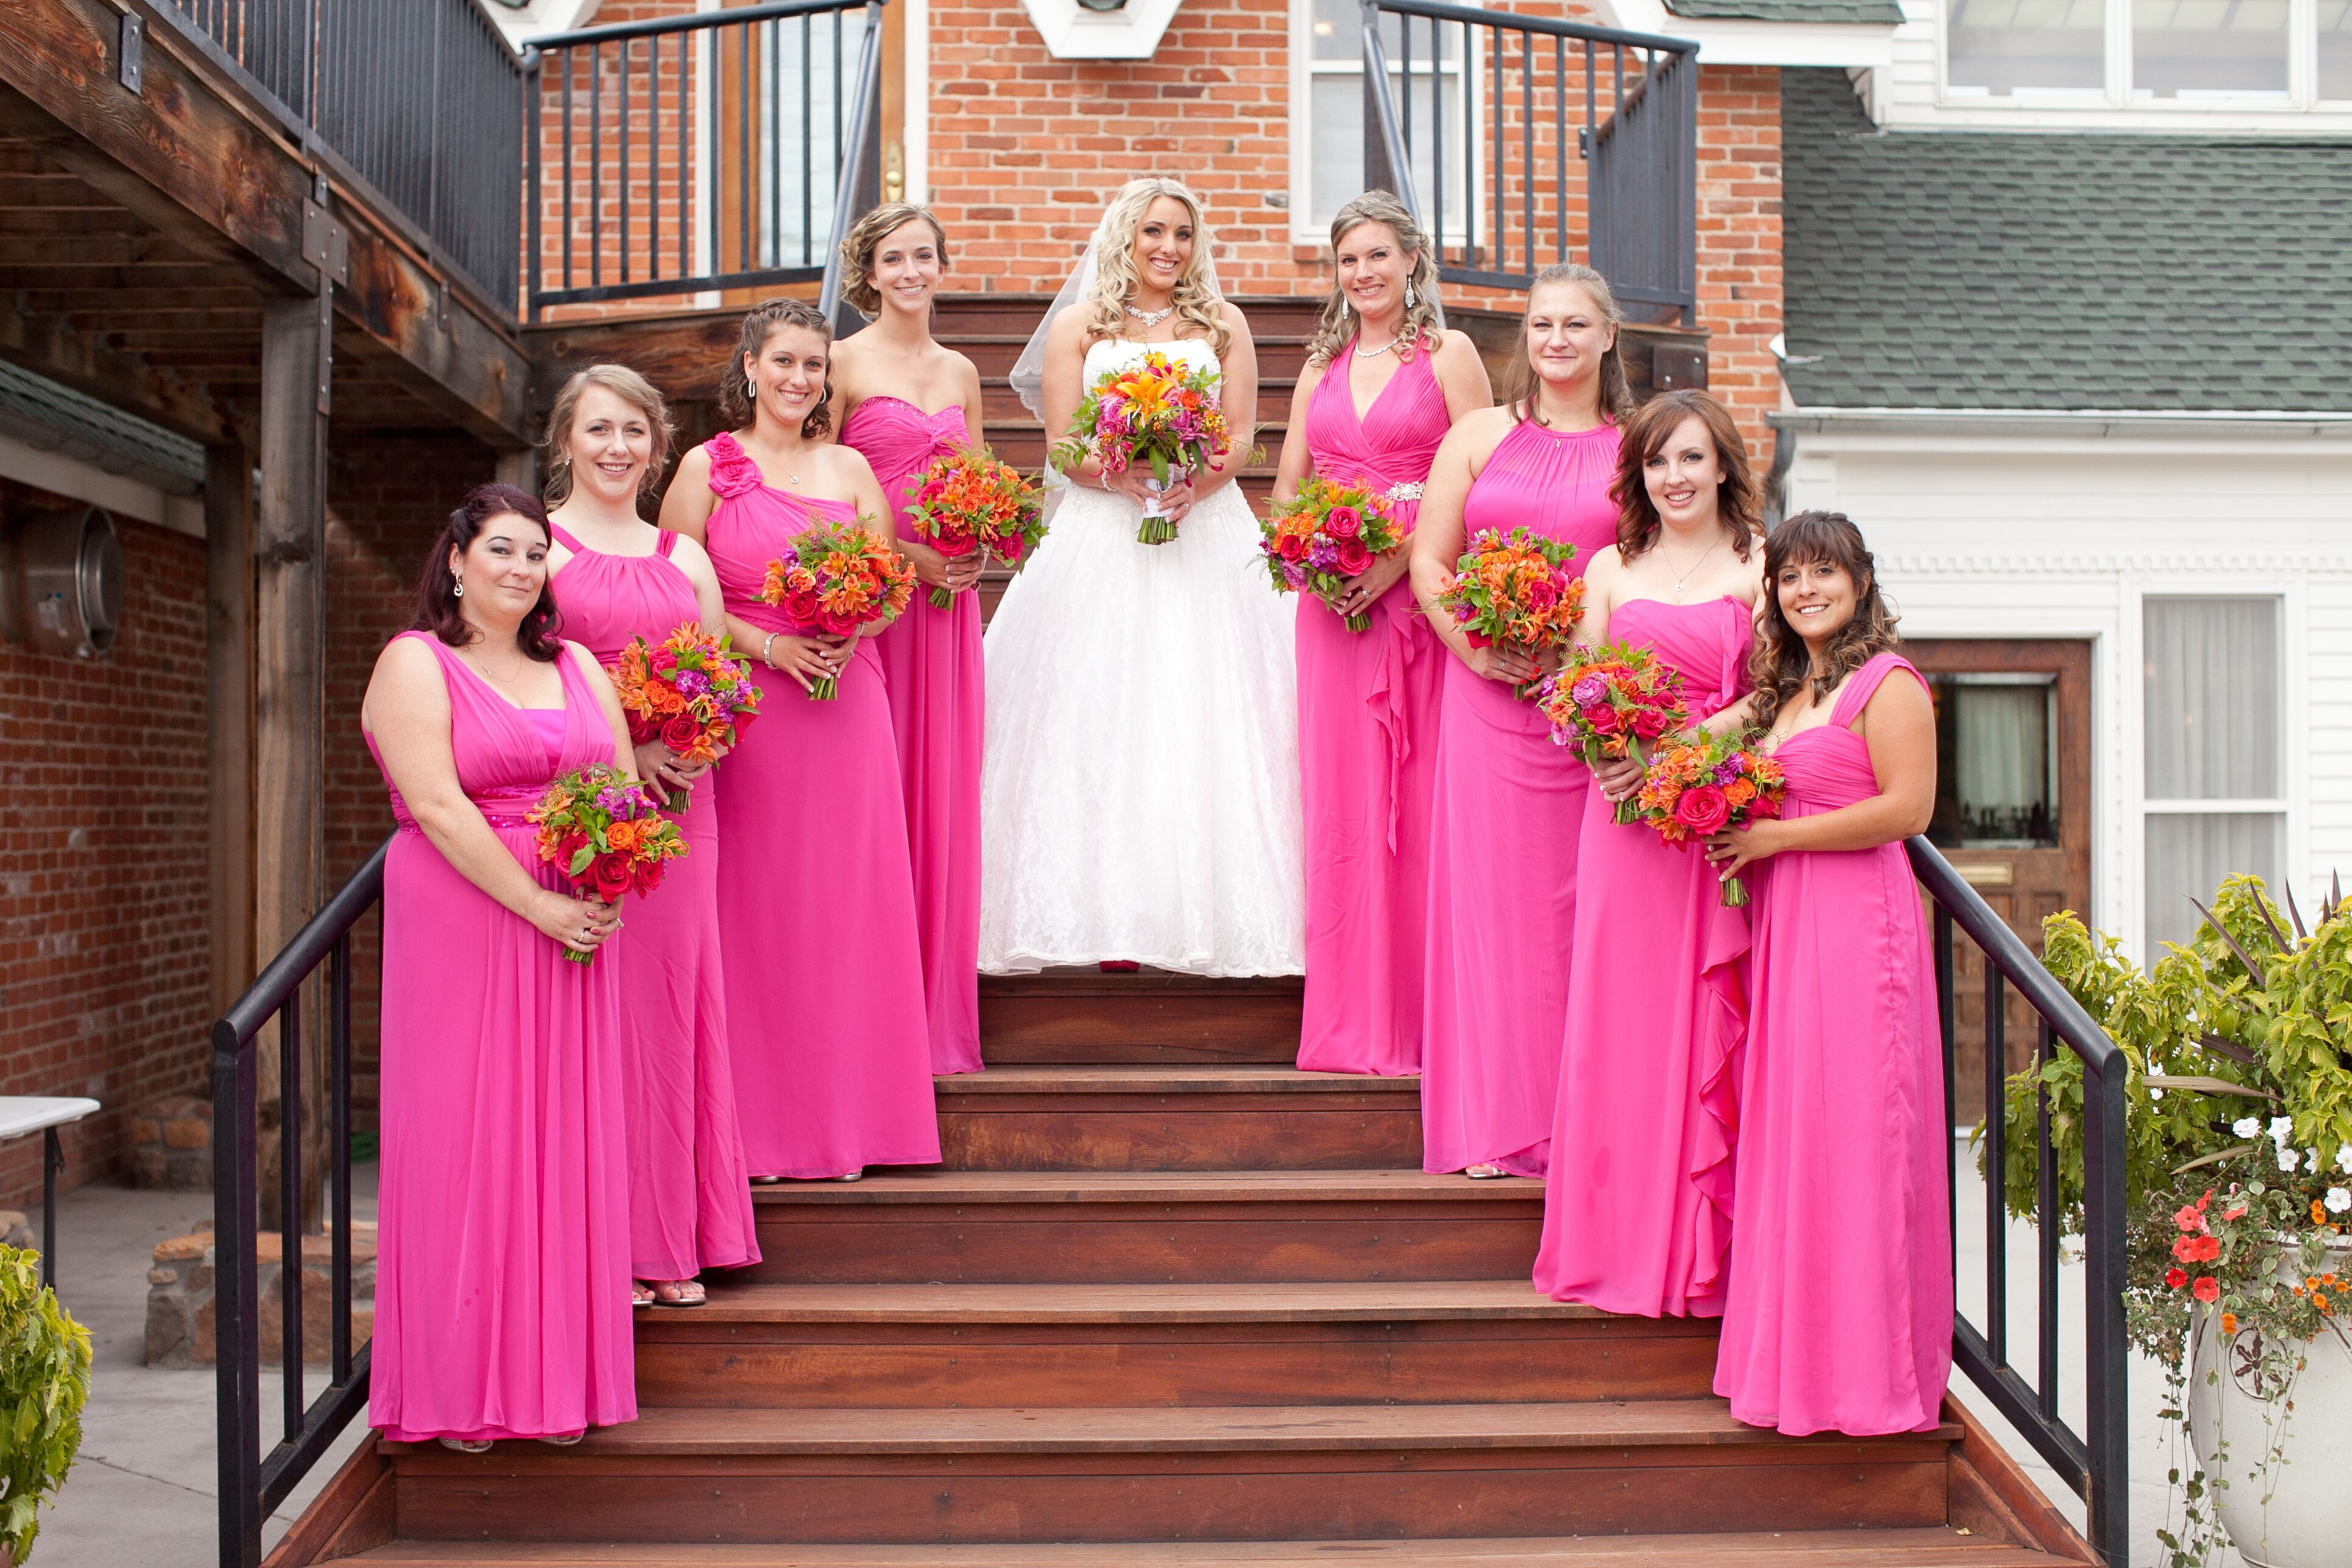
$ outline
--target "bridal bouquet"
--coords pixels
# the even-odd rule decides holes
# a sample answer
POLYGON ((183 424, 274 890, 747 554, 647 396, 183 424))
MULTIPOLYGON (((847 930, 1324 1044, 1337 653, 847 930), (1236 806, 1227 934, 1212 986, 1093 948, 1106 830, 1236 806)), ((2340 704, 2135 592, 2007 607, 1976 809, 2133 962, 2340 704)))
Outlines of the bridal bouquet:
MULTIPOLYGON (((1747 745, 1740 737, 1696 731, 1685 734, 1659 748, 1649 763, 1639 795, 1638 819, 1653 827, 1665 844, 1683 844, 1728 827, 1780 816, 1786 781, 1780 764, 1747 745)), ((1738 877, 1722 881, 1719 900, 1724 906, 1738 907, 1749 903, 1748 892, 1738 877)))
MULTIPOLYGON (((1472 538, 1438 601, 1463 629, 1474 648, 1501 644, 1533 655, 1565 645, 1581 615, 1583 580, 1568 576, 1566 569, 1575 547, 1523 526, 1509 531, 1482 530, 1472 538)), ((1531 696, 1538 683, 1530 682, 1515 689, 1521 698, 1531 696)))
MULTIPOLYGON (((794 538, 792 556, 769 562, 760 599, 777 607, 802 635, 853 636, 866 626, 888 623, 903 612, 910 600, 915 579, 911 565, 862 521, 814 526, 794 538)), ((809 689, 812 700, 826 700, 837 698, 837 677, 825 677, 809 689)))
MULTIPOLYGON (((680 760, 691 763, 712 763, 757 714, 761 689, 745 675, 750 660, 732 652, 729 637, 724 632, 714 637, 689 620, 656 647, 638 637, 624 648, 611 673, 626 718, 633 745, 657 740, 680 760)), ((667 791, 666 809, 684 811, 690 802, 687 791, 667 791)))
MULTIPOLYGON (((1628 759, 1646 763, 1643 743, 1680 730, 1690 721, 1679 675, 1664 665, 1651 648, 1621 643, 1571 648, 1560 669, 1542 682, 1535 698, 1558 745, 1578 747, 1587 765, 1597 768, 1603 761, 1628 759)), ((1636 821, 1638 807, 1631 797, 1617 803, 1614 820, 1621 826, 1636 821)))
MULTIPOLYGON (((1277 504, 1261 527, 1263 553, 1277 593, 1311 592, 1334 609, 1347 592, 1347 581, 1369 569, 1376 555, 1403 542, 1385 498, 1362 487, 1309 478, 1289 504, 1277 504)), ((1369 613, 1345 616, 1346 629, 1360 633, 1371 625, 1369 613)))
MULTIPOLYGON (((942 456, 908 481, 908 521, 912 534, 950 559, 960 559, 979 549, 1015 566, 1046 532, 1036 488, 1015 469, 983 448, 942 456)), ((954 591, 936 585, 929 590, 929 604, 941 610, 951 605, 954 591)))
MULTIPOLYGON (((661 884, 665 863, 689 851, 676 822, 663 816, 652 792, 612 766, 595 766, 563 774, 553 781, 526 816, 538 827, 536 851, 541 862, 555 867, 579 897, 615 904, 626 893, 647 893, 661 884)), ((565 946, 562 956, 572 963, 588 963, 593 955, 565 946)))
MULTIPOLYGON (((1190 369, 1163 353, 1149 352, 1137 363, 1104 374, 1086 394, 1066 435, 1051 449, 1051 462, 1065 473, 1075 471, 1090 455, 1098 460, 1105 474, 1119 473, 1138 463, 1148 463, 1158 485, 1165 489, 1172 478, 1206 468, 1230 448, 1230 431, 1218 402, 1216 372, 1190 369)), ((1147 506, 1137 537, 1139 542, 1157 545, 1175 539, 1177 527, 1157 510, 1156 502, 1147 506)))

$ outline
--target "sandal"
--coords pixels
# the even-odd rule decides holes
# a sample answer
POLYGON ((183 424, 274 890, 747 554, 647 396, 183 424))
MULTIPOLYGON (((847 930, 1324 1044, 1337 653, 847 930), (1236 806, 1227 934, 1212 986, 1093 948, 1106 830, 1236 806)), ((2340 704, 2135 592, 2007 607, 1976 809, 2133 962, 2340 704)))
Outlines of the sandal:
POLYGON ((1473 1181, 1507 1178, 1511 1173, 1498 1165, 1488 1163, 1475 1163, 1465 1168, 1464 1174, 1473 1181))
POLYGON ((468 1454, 480 1454, 488 1452, 493 1446, 490 1440, 468 1440, 444 1436, 437 1439, 440 1445, 453 1451, 468 1454))
POLYGON ((833 1178, 835 1182, 853 1183, 861 1180, 865 1173, 864 1168, 861 1168, 833 1178))
POLYGON ((550 1447, 566 1447, 576 1445, 582 1441, 585 1434, 584 1429, 565 1434, 539 1436, 536 1440, 550 1447))
POLYGON ((651 1305, 658 1308, 674 1309, 697 1308, 707 1304, 707 1294, 699 1280, 690 1279, 656 1281, 651 1284, 651 1305))
POLYGON ((633 1308, 651 1306, 657 1302, 657 1294, 654 1288, 642 1281, 632 1280, 631 1303, 633 1308))

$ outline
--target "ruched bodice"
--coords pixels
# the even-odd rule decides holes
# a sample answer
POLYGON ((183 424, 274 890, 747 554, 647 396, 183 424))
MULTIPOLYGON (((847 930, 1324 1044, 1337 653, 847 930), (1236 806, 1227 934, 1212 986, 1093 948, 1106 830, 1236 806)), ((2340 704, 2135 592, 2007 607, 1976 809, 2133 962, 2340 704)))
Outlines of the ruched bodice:
POLYGON ((1465 504, 1465 531, 1471 536, 1486 528, 1506 531, 1522 524, 1577 548, 1571 572, 1580 571, 1594 553, 1615 542, 1618 512, 1609 492, 1616 470, 1622 437, 1618 426, 1607 424, 1575 432, 1558 432, 1528 420, 1517 423, 1496 447, 1474 482, 1465 504))
MULTIPOLYGON (((1401 485, 1417 487, 1426 479, 1435 455, 1450 426, 1445 401, 1426 346, 1401 366, 1359 418, 1349 378, 1355 343, 1352 340, 1326 369, 1310 397, 1305 423, 1305 436, 1318 477, 1339 483, 1364 485, 1378 493, 1401 485)), ((1416 521, 1420 500, 1417 495, 1395 498, 1394 508, 1401 528, 1409 534, 1416 521)))
POLYGON ((903 523, 907 510, 906 481, 938 458, 957 451, 969 444, 964 409, 955 404, 928 416, 908 400, 880 394, 862 400, 844 423, 840 443, 863 454, 873 469, 896 521, 903 523))
POLYGON ((642 556, 614 555, 588 548, 558 524, 551 532, 572 555, 555 574, 563 635, 584 645, 600 665, 613 665, 632 638, 641 636, 656 643, 685 623, 698 619, 698 604, 693 584, 670 556, 677 535, 661 532, 655 553, 642 556))
POLYGON ((1794 732, 1780 741, 1772 753, 1786 773, 1785 816, 1814 815, 1856 804, 1880 794, 1865 741, 1851 728, 1886 676, 1900 668, 1919 679, 1917 670, 1897 654, 1883 653, 1871 658, 1843 682, 1827 722, 1794 732))
POLYGON ((719 499, 707 521, 705 544, 720 586, 726 612, 764 631, 793 632, 794 628, 779 608, 760 600, 768 563, 789 552, 796 537, 814 526, 855 520, 857 512, 851 503, 823 498, 797 496, 766 483, 756 464, 730 434, 722 432, 705 445, 710 459, 710 487, 719 499))
POLYGON ((1645 598, 1627 601, 1614 607, 1607 632, 1608 639, 1653 647, 1666 664, 1682 677, 1685 700, 1695 721, 1721 710, 1747 689, 1746 668, 1752 635, 1752 607, 1727 595, 1714 601, 1680 605, 1645 598))
MULTIPOLYGON (((399 636, 415 638, 433 650, 442 668, 451 709, 450 742, 460 786, 496 829, 528 832, 523 815, 559 773, 614 762, 613 734, 597 700, 572 656, 560 652, 557 658, 564 697, 561 746, 552 756, 538 715, 555 711, 520 709, 498 695, 484 679, 434 635, 412 630, 399 636)), ((418 826, 387 773, 386 783, 396 824, 414 832, 418 826)), ((381 768, 381 756, 372 733, 366 740, 381 768)))

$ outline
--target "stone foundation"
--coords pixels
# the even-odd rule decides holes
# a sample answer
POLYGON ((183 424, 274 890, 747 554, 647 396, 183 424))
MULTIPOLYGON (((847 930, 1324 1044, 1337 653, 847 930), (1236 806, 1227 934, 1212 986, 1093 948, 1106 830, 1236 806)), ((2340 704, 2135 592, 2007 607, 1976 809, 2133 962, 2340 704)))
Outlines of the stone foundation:
MULTIPOLYGON (((214 1364, 216 1359, 215 1312, 215 1261, 213 1233, 208 1229, 157 1244, 150 1271, 145 1363, 171 1367, 214 1364)), ((325 1363, 329 1359, 331 1303, 331 1242, 325 1236, 301 1237, 303 1346, 305 1363, 325 1363)), ((278 1363, 282 1354, 282 1311, 279 1284, 283 1267, 281 1237, 266 1231, 258 1236, 259 1352, 264 1366, 278 1363)), ((371 1338, 374 1315, 375 1229, 373 1224, 354 1224, 352 1237, 352 1342, 354 1349, 371 1338)))
POLYGON ((127 1164, 134 1187, 206 1191, 213 1188, 212 1105, 207 1098, 184 1094, 163 1097, 137 1109, 127 1121, 127 1164))

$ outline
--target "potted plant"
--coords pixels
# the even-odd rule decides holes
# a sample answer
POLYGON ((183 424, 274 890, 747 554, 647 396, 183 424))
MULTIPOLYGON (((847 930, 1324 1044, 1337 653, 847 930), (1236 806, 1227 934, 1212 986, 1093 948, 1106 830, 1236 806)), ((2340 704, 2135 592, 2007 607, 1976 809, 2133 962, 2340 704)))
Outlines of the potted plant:
MULTIPOLYGON (((2175 1426, 2179 1511, 2158 1531, 2168 1568, 2206 1563, 2224 1535, 2256 1568, 2315 1568, 2342 1563, 2352 1546, 2352 1490, 2342 1480, 2352 1456, 2352 908, 2333 893, 2310 930, 2289 895, 2284 918, 2255 878, 2225 880, 2195 939, 2143 969, 2126 960, 2117 942, 2063 912, 2044 921, 2044 963, 2106 1030, 2128 1061, 2125 1163, 2129 1227, 2124 1303, 2131 1342, 2167 1372, 2166 1421, 2175 1426)), ((2010 1078, 2005 1097, 2005 1199, 2011 1215, 2030 1217, 2037 1208, 2036 1123, 2041 1096, 2047 1095, 2065 1229, 2082 1226, 2083 1078, 2080 1059, 2065 1052, 2010 1078)))
POLYGON ((37 1253, 0 1245, 0 1568, 26 1562, 37 1530, 37 1508, 60 1487, 81 1442, 80 1414, 88 1397, 92 1349, 88 1331, 61 1310, 52 1290, 39 1286, 37 1253))

